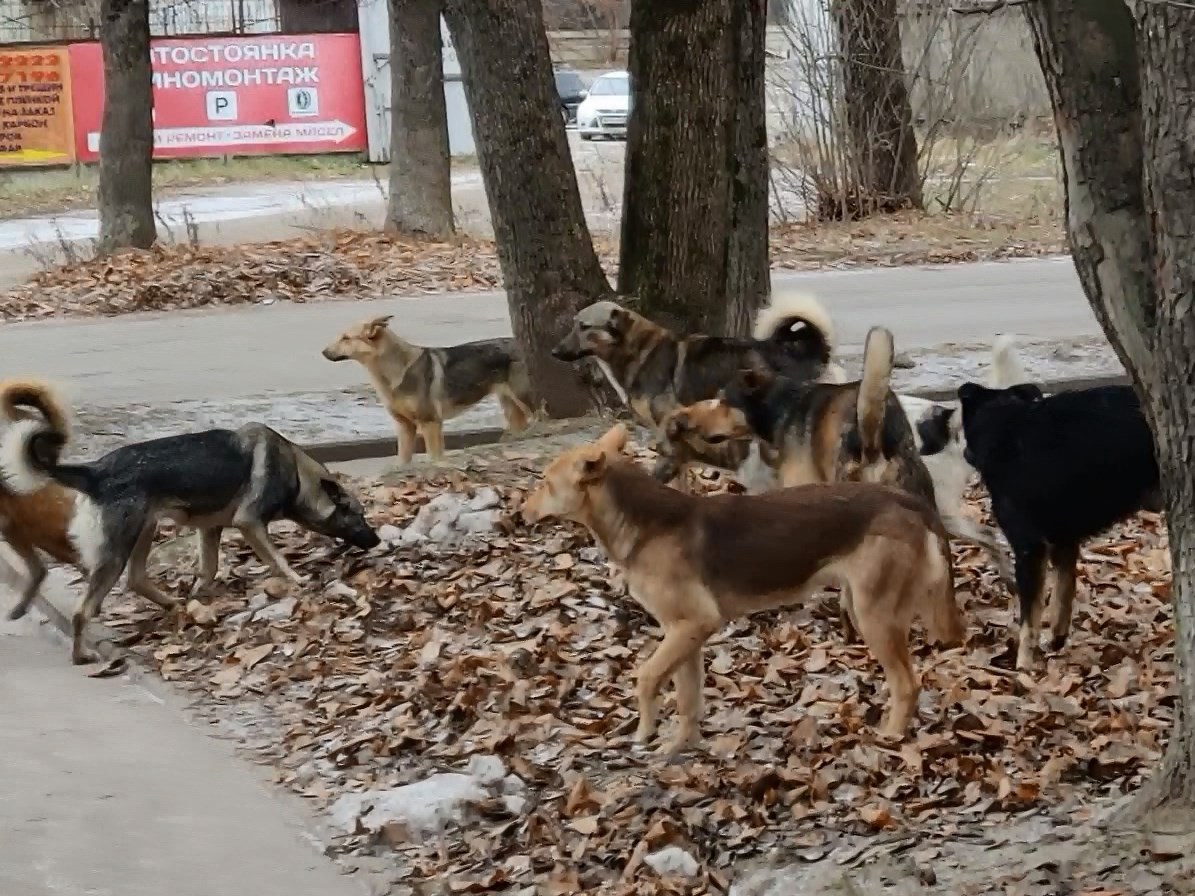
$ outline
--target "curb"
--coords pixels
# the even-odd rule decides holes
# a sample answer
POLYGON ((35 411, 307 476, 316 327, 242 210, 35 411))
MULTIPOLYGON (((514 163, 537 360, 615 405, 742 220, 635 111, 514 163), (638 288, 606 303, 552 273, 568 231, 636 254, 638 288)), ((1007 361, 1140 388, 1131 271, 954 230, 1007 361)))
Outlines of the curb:
MULTIPOLYGON (((377 437, 308 444, 301 447, 320 463, 331 464, 397 456, 397 441, 395 437, 377 437)), ((445 450, 457 450, 499 443, 505 431, 501 426, 444 432, 445 450)), ((1047 393, 1112 385, 1126 385, 1131 382, 1126 375, 1109 375, 1058 380, 1041 385, 1047 393)), ((913 389, 904 394, 937 402, 952 401, 955 397, 956 389, 913 389)), ((415 454, 426 454, 426 447, 421 436, 417 439, 415 454)))

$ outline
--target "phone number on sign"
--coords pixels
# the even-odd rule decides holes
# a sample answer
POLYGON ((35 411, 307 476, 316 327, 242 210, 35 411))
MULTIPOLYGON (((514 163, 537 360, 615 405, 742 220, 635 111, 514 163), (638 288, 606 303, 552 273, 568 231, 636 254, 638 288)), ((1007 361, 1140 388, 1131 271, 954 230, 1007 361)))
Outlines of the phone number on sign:
POLYGON ((50 70, 16 71, 6 71, 0 70, 0 84, 7 83, 52 83, 61 81, 61 75, 58 71, 50 70))

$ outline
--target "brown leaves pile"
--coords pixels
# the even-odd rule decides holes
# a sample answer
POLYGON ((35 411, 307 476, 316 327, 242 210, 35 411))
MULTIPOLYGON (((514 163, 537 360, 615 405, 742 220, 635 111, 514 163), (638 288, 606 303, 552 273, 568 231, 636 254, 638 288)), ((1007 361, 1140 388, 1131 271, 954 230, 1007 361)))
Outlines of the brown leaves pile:
MULTIPOLYGON (((1154 766, 1173 718, 1173 630, 1164 528, 1148 516, 1087 549, 1071 642, 1038 677, 1014 672, 1009 602, 982 555, 958 550, 959 595, 971 625, 967 647, 941 653, 916 642, 924 689, 920 714, 907 743, 880 742, 874 734, 883 699, 880 671, 863 647, 843 644, 832 598, 730 624, 707 648, 705 750, 672 765, 633 751, 633 670, 659 639, 654 623, 627 597, 587 535, 571 525, 545 525, 532 532, 511 520, 495 533, 456 548, 359 555, 306 535, 287 535, 286 554, 311 583, 295 591, 279 587, 241 545, 216 599, 193 602, 170 618, 131 599, 111 609, 107 622, 146 632, 134 650, 168 680, 198 691, 237 719, 282 783, 326 808, 342 792, 407 784, 441 770, 462 769, 473 754, 497 754, 527 784, 527 802, 519 813, 486 803, 476 824, 416 843, 395 832, 346 839, 342 849, 383 852, 404 868, 410 882, 433 880, 459 894, 535 886, 540 894, 723 893, 732 867, 772 852, 814 862, 851 835, 913 830, 919 842, 962 836, 984 841, 1015 815, 1064 801, 1133 789, 1154 766), (643 860, 668 844, 686 849, 702 866, 697 881, 661 879, 643 860)), ((431 497, 445 489, 467 492, 487 483, 499 488, 513 513, 541 462, 511 456, 457 472, 366 491, 374 522, 404 524, 431 497)), ((192 580, 184 571, 171 584, 181 596, 192 580)), ((226 571, 236 543, 228 538, 222 554, 226 571)))
MULTIPOLYGON (((27 284, 0 294, 0 319, 14 321, 59 316, 103 315, 285 301, 293 302, 494 289, 503 284, 493 242, 461 238, 448 242, 427 241, 370 232, 342 230, 284 240, 227 247, 162 246, 51 269, 37 275, 27 284)), ((887 266, 971 261, 1050 254, 1065 251, 1064 236, 1057 222, 997 222, 970 216, 935 216, 908 213, 855 222, 777 227, 771 232, 770 247, 773 266, 810 271, 826 267, 887 266)), ((593 241, 604 270, 612 277, 618 270, 618 243, 598 236, 593 241)))

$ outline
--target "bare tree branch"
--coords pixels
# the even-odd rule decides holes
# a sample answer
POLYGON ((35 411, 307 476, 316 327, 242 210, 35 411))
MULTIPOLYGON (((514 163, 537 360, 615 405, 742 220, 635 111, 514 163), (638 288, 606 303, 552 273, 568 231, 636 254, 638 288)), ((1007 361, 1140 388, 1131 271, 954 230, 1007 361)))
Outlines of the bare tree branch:
POLYGON ((976 14, 989 15, 1002 9, 1026 5, 1034 0, 989 0, 989 2, 981 2, 968 4, 964 6, 951 6, 951 12, 961 15, 972 15, 976 14))

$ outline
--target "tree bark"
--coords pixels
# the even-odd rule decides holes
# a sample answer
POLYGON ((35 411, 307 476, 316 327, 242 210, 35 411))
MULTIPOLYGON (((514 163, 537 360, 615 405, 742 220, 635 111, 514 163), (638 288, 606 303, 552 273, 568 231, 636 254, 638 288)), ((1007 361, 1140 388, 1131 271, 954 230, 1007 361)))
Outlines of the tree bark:
POLYGON ((858 218, 902 209, 923 207, 917 148, 903 58, 897 0, 834 0, 831 10, 838 38, 849 147, 846 155, 850 169, 845 175, 845 195, 819 197, 818 217, 822 219, 858 218))
POLYGON ((1187 10, 1142 1, 1135 21, 1127 5, 1105 0, 1039 0, 1024 7, 1055 112, 1066 191, 1067 229, 1076 268, 1091 306, 1140 393, 1154 434, 1165 493, 1175 608, 1179 706, 1164 762, 1129 810, 1131 815, 1195 803, 1195 740, 1188 720, 1195 720, 1195 485, 1190 472, 1195 456, 1195 422, 1191 400, 1195 379, 1191 358, 1195 356, 1195 183, 1186 132, 1195 107, 1195 20, 1187 10))
POLYGON ((637 296, 636 309, 661 323, 688 332, 743 334, 753 314, 768 296, 767 142, 763 92, 766 14, 765 0, 661 0, 631 4, 629 68, 634 102, 628 125, 618 292, 637 296))
POLYGON ((444 236, 454 232, 449 141, 443 74, 443 62, 440 17, 443 7, 443 0, 390 0, 391 142, 388 206, 385 227, 389 231, 444 236))
POLYGON ((551 358, 549 352, 571 327, 573 314, 585 305, 612 295, 594 250, 585 218, 559 107, 540 0, 447 0, 445 14, 459 58, 515 336, 527 357, 532 385, 553 417, 583 414, 590 406, 588 392, 569 367, 551 358))
POLYGON ((100 226, 98 250, 102 255, 125 248, 149 248, 156 240, 152 193, 153 107, 148 0, 102 0, 100 37, 105 83, 104 102, 99 145, 99 178, 98 199, 100 226))

